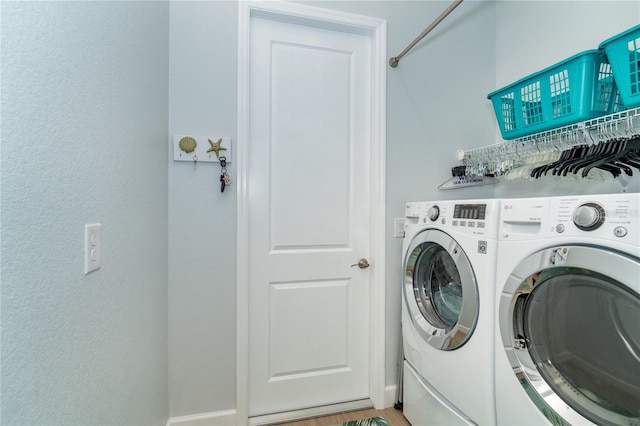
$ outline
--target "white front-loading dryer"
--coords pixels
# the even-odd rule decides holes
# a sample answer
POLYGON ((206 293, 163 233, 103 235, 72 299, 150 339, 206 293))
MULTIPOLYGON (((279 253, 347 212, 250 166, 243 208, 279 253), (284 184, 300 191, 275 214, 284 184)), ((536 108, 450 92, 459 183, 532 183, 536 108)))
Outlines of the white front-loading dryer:
POLYGON ((636 193, 503 200, 499 231, 496 304, 496 391, 497 421, 499 425, 640 425, 640 195, 636 193))
POLYGON ((403 407, 404 415, 415 426, 428 425, 477 424, 495 424, 494 377, 493 373, 495 268, 497 248, 498 200, 466 200, 462 201, 407 202, 405 218, 405 235, 403 243, 403 291, 402 314, 403 348, 405 357, 403 407))

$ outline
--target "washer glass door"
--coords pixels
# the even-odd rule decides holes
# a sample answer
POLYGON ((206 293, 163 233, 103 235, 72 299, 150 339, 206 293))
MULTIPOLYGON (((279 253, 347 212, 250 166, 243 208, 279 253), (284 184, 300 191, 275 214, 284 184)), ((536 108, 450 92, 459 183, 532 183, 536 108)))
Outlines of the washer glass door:
POLYGON ((468 258, 457 242, 444 232, 437 230, 427 230, 418 234, 413 240, 406 253, 405 266, 404 299, 412 321, 417 330, 430 345, 440 350, 452 350, 460 347, 468 340, 475 327, 478 315, 478 292, 476 280, 468 258))
MULTIPOLYGON (((636 260, 610 252, 602 252, 594 264, 595 249, 587 247, 560 248, 565 251, 562 260, 539 270, 529 271, 515 292, 512 301, 512 337, 519 366, 530 381, 522 385, 531 384, 537 393, 530 394, 544 413, 546 404, 556 413, 563 413, 564 418, 546 415, 555 423, 584 423, 584 418, 598 425, 640 425, 640 295, 638 291, 638 280, 640 269, 636 260), (610 268, 611 273, 606 273, 600 268, 596 271, 596 264, 610 268), (569 410, 562 408, 562 404, 568 404, 569 410)), ((552 251, 541 258, 559 256, 552 251)))

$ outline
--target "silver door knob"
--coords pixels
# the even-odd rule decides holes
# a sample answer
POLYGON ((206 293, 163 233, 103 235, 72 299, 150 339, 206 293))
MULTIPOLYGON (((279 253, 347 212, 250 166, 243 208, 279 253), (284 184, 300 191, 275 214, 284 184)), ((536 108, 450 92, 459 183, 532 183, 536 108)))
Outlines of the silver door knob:
POLYGON ((361 269, 364 269, 370 266, 367 260, 363 258, 359 260, 357 264, 354 264, 350 266, 352 267, 357 266, 361 269))

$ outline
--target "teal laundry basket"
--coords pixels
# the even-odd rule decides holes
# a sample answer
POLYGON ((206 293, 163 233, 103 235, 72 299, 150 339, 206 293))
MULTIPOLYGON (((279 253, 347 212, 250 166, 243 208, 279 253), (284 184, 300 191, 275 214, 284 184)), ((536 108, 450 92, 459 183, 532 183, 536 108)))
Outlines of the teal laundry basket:
POLYGON ((614 78, 619 90, 622 103, 626 108, 630 108, 640 106, 640 24, 611 38, 601 43, 599 47, 605 52, 613 71, 614 78))
POLYGON ((595 50, 588 50, 571 57, 489 94, 488 97, 492 102, 503 139, 513 139, 586 120, 610 113, 621 107, 616 101, 618 95, 612 70, 603 51, 595 50))

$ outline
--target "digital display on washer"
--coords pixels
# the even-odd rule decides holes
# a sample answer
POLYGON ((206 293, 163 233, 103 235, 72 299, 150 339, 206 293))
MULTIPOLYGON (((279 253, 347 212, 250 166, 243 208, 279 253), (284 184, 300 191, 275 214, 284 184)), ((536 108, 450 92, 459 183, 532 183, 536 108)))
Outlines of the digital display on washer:
POLYGON ((454 210, 453 218, 485 220, 486 204, 456 204, 454 210))

